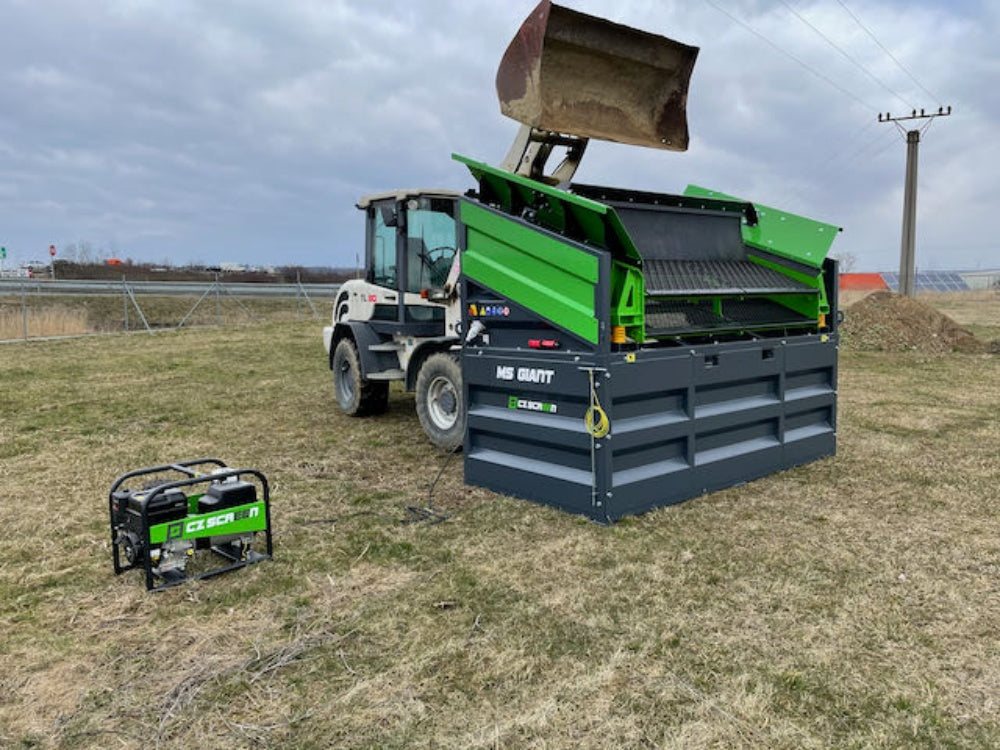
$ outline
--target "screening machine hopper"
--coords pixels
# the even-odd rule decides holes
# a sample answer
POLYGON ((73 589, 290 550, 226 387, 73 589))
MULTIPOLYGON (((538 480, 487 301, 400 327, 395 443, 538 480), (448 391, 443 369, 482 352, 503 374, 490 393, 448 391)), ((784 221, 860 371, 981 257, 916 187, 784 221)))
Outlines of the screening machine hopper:
POLYGON ((839 228, 693 185, 680 195, 573 183, 572 179, 590 137, 680 152, 687 148, 686 98, 697 49, 663 37, 562 8, 543 0, 524 23, 504 55, 496 79, 502 112, 523 124, 501 168, 456 155, 469 168, 478 186, 461 200, 462 373, 468 418, 464 444, 466 482, 550 504, 606 522, 735 484, 834 453, 836 428, 837 324, 837 263, 826 256, 839 228), (567 156, 557 168, 546 173, 545 160, 560 146, 567 156))

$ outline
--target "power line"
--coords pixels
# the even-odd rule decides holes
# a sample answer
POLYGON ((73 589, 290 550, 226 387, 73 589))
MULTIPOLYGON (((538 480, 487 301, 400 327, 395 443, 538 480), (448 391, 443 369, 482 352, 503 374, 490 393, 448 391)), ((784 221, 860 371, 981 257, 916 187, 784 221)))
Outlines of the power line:
POLYGON ((857 140, 869 127, 874 125, 870 118, 866 118, 865 124, 854 132, 847 140, 845 147, 837 151, 830 153, 826 159, 816 167, 818 172, 832 162, 839 159, 849 150, 856 145, 857 140))
POLYGON ((853 100, 869 109, 874 109, 859 97, 800 59, 767 37, 752 26, 735 16, 712 0, 706 0, 707 3, 739 25, 752 33, 774 49, 792 60, 811 73, 853 100))
MULTIPOLYGON (((861 147, 856 149, 846 159, 838 160, 835 170, 839 175, 847 172, 848 168, 866 154, 871 152, 869 160, 873 160, 884 152, 896 142, 896 134, 882 131, 878 133, 861 147)), ((792 208, 806 205, 801 193, 795 192, 779 203, 775 203, 775 207, 787 207, 792 208)), ((846 153, 847 149, 843 149, 833 157, 826 160, 825 164, 846 153)))
MULTIPOLYGON (((836 151, 832 151, 811 170, 816 173, 822 173, 832 163, 839 160, 838 167, 842 169, 856 157, 843 161, 839 161, 846 153, 856 147, 858 138, 867 130, 875 125, 876 121, 866 118, 865 123, 846 139, 843 147, 836 151)), ((792 206, 802 203, 801 195, 797 192, 786 192, 780 201, 774 203, 776 207, 792 206)), ((875 139, 883 137, 885 133, 880 131, 875 139)))
POLYGON ((934 101, 940 105, 942 101, 921 84, 915 77, 879 40, 874 34, 842 0, 837 0, 838 4, 849 14, 856 23, 893 61, 910 79, 911 81, 934 101))
POLYGON ((883 88, 883 89, 903 103, 908 106, 913 107, 912 102, 909 102, 902 96, 878 78, 866 68, 863 64, 844 50, 822 31, 809 21, 785 0, 781 0, 782 4, 804 24, 811 29, 837 51, 846 59, 854 65, 873 81, 883 88))
POLYGON ((872 154, 872 158, 884 152, 888 147, 894 143, 897 136, 895 133, 888 133, 888 139, 885 131, 881 131, 864 145, 855 151, 840 164, 843 169, 852 164, 878 144, 877 150, 872 154))

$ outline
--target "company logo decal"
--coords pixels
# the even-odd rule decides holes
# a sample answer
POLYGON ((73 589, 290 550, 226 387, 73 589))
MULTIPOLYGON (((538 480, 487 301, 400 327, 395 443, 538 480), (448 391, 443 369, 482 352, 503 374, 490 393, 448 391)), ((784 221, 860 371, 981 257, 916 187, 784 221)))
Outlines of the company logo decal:
POLYGON ((226 526, 236 521, 245 519, 258 517, 260 513, 260 508, 256 506, 249 508, 233 512, 226 512, 211 516, 192 519, 186 522, 184 528, 184 533, 189 534, 215 528, 226 526))
POLYGON ((511 395, 508 399, 508 409, 517 410, 525 410, 549 413, 553 414, 557 413, 557 405, 553 403, 549 403, 519 398, 511 395))

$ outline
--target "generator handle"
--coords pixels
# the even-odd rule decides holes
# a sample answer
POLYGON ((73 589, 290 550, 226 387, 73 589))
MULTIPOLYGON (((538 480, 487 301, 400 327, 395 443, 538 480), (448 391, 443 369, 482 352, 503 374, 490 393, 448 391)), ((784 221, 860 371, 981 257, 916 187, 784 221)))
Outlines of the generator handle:
POLYGON ((228 468, 224 461, 217 458, 208 457, 137 469, 122 475, 113 483, 110 491, 112 495, 126 480, 136 477, 170 470, 174 470, 191 477, 195 477, 199 474, 190 468, 191 467, 208 464, 212 464, 220 468, 228 468))

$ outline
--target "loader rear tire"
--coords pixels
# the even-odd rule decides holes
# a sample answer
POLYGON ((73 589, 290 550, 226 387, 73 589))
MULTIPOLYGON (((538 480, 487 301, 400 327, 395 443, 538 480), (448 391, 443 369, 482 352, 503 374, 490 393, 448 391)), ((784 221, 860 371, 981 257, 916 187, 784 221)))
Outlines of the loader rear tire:
POLYGON ((432 443, 443 451, 456 451, 463 443, 465 427, 465 408, 460 367, 455 357, 445 353, 437 353, 428 357, 421 367, 416 380, 416 410, 423 430, 432 443))
POLYGON ((334 351, 331 365, 333 373, 334 391, 339 406, 346 415, 359 417, 383 413, 387 409, 389 386, 388 382, 370 381, 362 378, 359 356, 354 341, 345 337, 339 341, 334 351))

